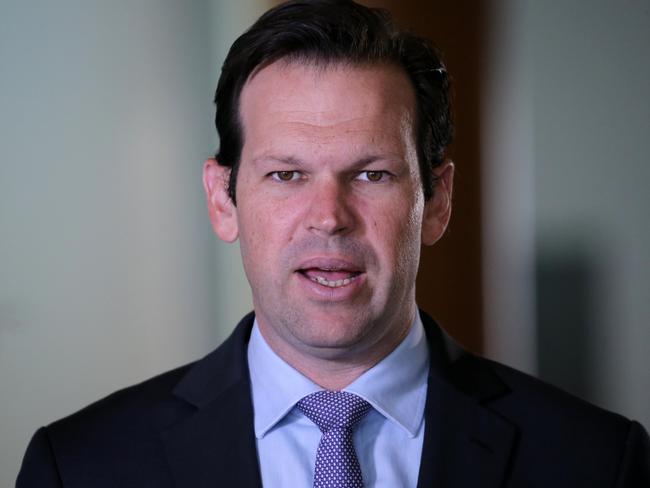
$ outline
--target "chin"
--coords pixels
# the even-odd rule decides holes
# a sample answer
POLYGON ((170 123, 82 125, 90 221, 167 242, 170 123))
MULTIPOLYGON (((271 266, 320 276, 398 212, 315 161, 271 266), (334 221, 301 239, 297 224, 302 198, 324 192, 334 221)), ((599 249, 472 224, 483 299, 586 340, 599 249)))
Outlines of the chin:
POLYGON ((303 344, 315 348, 346 349, 354 349, 362 343, 372 333, 372 327, 367 323, 359 323, 357 314, 356 319, 349 319, 328 317, 317 320, 313 319, 305 323, 298 329, 294 328, 293 332, 296 339, 303 344))

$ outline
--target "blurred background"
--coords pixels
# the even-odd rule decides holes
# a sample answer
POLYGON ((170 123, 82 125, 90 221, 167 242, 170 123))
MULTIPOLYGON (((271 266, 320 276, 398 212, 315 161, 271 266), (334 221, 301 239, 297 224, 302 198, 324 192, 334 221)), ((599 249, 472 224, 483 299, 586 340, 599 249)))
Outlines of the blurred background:
MULTIPOLYGON (((268 0, 176 2, 171 0, 103 1, 0 0, 0 486, 12 487, 27 443, 35 430, 111 392, 206 354, 225 338, 252 303, 236 245, 221 244, 211 232, 201 187, 202 162, 218 148, 211 101, 223 58, 231 42, 274 2, 268 0)), ((363 2, 392 9, 399 23, 433 39, 443 52, 455 84, 457 134, 450 155, 457 165, 453 218, 449 232, 437 246, 424 250, 417 300, 468 348, 536 375, 590 401, 650 425, 650 228, 648 221, 650 168, 650 5, 646 0, 537 2, 530 0, 440 1, 388 0, 363 2)))

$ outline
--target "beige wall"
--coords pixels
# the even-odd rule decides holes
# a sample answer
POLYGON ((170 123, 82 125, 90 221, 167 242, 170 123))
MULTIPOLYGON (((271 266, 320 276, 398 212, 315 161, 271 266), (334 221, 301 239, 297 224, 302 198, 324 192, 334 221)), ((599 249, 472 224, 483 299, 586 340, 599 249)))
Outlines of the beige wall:
POLYGON ((224 47, 265 8, 257 2, 193 2, 125 1, 14 1, 2 2, 0 26, 0 316, 0 487, 13 486, 22 455, 32 433, 38 428, 120 388, 206 354, 228 333, 239 316, 252 306, 236 249, 216 244, 204 207, 201 182, 202 161, 216 149, 212 100, 224 47))
POLYGON ((649 208, 650 100, 649 70, 650 18, 646 1, 634 0, 621 5, 603 0, 586 3, 576 0, 549 2, 507 0, 492 2, 490 49, 483 124, 484 129, 486 242, 485 273, 487 353, 493 357, 531 371, 595 403, 650 424, 650 303, 647 292, 650 281, 650 229, 647 214, 649 208))

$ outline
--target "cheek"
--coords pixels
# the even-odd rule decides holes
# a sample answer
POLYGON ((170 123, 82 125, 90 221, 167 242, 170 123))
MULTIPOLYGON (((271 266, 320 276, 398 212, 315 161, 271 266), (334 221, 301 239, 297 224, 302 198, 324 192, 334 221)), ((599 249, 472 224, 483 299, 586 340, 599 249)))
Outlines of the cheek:
POLYGON ((397 272, 411 274, 416 269, 419 262, 422 218, 422 209, 418 202, 407 201, 400 207, 403 211, 397 212, 394 206, 383 213, 383 218, 372 220, 373 233, 375 242, 381 243, 384 253, 392 263, 397 272))
POLYGON ((238 207, 239 239, 240 249, 244 266, 248 272, 253 271, 258 267, 256 263, 265 261, 264 253, 268 250, 267 246, 262 245, 265 239, 265 235, 268 231, 265 227, 266 220, 262 217, 262 212, 252 212, 251 209, 255 208, 256 203, 247 199, 246 202, 240 201, 238 207))
POLYGON ((292 241, 291 227, 292 217, 291 206, 283 205, 260 194, 260 198, 248 201, 240 210, 240 244, 249 248, 254 247, 257 253, 263 253, 266 249, 269 253, 278 251, 277 247, 292 241))
POLYGON ((403 190, 401 193, 383 203, 382 208, 374 210, 371 215, 376 216, 373 219, 373 227, 380 230, 401 241, 405 239, 419 234, 422 224, 423 206, 422 199, 408 191, 403 190))

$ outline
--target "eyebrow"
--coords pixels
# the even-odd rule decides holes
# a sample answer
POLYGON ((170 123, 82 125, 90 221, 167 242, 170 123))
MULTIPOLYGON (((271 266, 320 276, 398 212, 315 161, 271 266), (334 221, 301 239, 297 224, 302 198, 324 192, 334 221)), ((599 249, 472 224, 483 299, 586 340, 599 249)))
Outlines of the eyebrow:
POLYGON ((279 156, 267 155, 263 155, 253 159, 252 162, 253 164, 274 163, 281 163, 289 165, 296 166, 301 164, 301 160, 292 156, 279 156))
MULTIPOLYGON (((292 166, 300 166, 303 162, 302 160, 293 156, 285 156, 263 155, 253 159, 252 162, 257 165, 259 164, 278 163, 286 164, 292 166)), ((361 168, 377 161, 386 160, 384 161, 399 160, 401 158, 396 158, 391 155, 382 156, 378 155, 368 155, 370 156, 363 157, 357 160, 352 163, 352 168, 361 168)))

